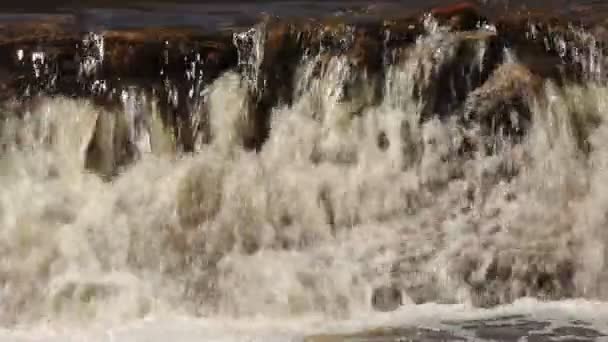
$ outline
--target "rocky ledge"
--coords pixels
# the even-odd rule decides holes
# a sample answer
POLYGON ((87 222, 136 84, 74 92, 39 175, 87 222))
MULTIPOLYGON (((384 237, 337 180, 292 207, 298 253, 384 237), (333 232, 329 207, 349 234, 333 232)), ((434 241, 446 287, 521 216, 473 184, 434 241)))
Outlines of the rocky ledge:
MULTIPOLYGON (((394 65, 415 53, 430 56, 429 52, 411 48, 421 39, 440 32, 446 36, 452 56, 429 68, 420 64, 413 96, 424 100, 423 117, 451 115, 455 113, 474 118, 490 117, 500 108, 515 107, 526 123, 530 116, 521 105, 523 98, 536 91, 542 79, 551 79, 558 83, 571 82, 604 82, 605 43, 608 38, 606 23, 599 20, 575 21, 542 13, 514 11, 507 15, 493 15, 472 3, 465 2, 438 8, 416 15, 406 11, 380 15, 338 16, 330 18, 286 18, 264 17, 254 26, 204 32, 196 28, 169 28, 109 29, 86 33, 77 28, 84 26, 70 16, 50 16, 27 22, 6 22, 0 26, 0 100, 17 99, 21 105, 39 96, 54 95, 88 98, 103 106, 119 106, 124 95, 134 89, 156 99, 165 124, 173 128, 180 148, 186 152, 194 149, 193 132, 201 128, 193 126, 191 116, 205 106, 205 88, 226 70, 237 70, 250 87, 251 99, 249 119, 254 130, 242 143, 249 149, 260 148, 268 135, 270 110, 278 104, 290 104, 297 93, 295 78, 302 61, 314 58, 316 65, 311 74, 313 78, 321 78, 331 72, 331 61, 341 56, 350 75, 340 84, 342 101, 357 102, 358 109, 378 103, 384 95, 383 81, 394 65), (486 108, 486 113, 468 113, 466 103, 470 93, 482 98, 487 90, 501 88, 506 97, 495 101, 495 108, 486 108), (507 81, 499 74, 512 72, 522 76, 507 81), (517 69, 506 66, 511 58, 517 58, 517 69)), ((503 126, 517 134, 522 129, 504 121, 503 126)), ((438 40, 438 51, 447 48, 438 40)))

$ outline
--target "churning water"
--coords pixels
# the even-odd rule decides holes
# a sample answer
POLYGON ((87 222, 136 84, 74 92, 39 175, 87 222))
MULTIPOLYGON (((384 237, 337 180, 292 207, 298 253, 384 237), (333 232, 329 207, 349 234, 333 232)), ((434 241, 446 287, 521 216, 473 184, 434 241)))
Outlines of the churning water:
MULTIPOLYGON (((560 320, 578 318, 603 329, 608 315, 608 257, 608 96, 601 45, 590 32, 574 27, 543 42, 533 24, 525 35, 552 48, 565 64, 576 67, 577 79, 541 76, 523 62, 513 44, 497 42, 497 28, 489 23, 466 30, 452 30, 428 14, 421 24, 422 30, 411 44, 391 45, 391 30, 371 48, 382 52, 374 67, 362 66, 370 51, 357 53, 355 29, 347 25, 332 33, 340 48, 325 47, 322 36, 289 62, 291 74, 272 86, 265 62, 272 32, 264 22, 233 36, 238 63, 208 84, 187 89, 191 103, 187 149, 177 127, 164 120, 155 94, 134 86, 118 92, 118 106, 102 106, 87 99, 39 96, 24 103, 5 102, 0 127, 0 315, 3 340, 46 341, 124 341, 301 340, 305 335, 396 325, 440 326, 436 319, 470 319, 502 314, 528 314, 560 320), (284 96, 267 108, 263 134, 255 112, 258 99, 284 96)), ((97 37, 102 57, 82 64, 85 74, 103 62, 103 37, 97 37)), ((185 77, 195 78, 198 72, 194 66, 185 77)), ((44 65, 44 54, 23 57, 41 60, 44 65)), ((178 102, 176 95, 169 91, 169 103, 178 102)))

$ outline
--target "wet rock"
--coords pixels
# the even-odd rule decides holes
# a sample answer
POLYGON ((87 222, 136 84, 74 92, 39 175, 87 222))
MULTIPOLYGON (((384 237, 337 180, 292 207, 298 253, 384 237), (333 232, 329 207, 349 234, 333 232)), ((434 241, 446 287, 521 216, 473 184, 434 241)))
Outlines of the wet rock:
POLYGON ((513 315, 507 315, 496 317, 486 319, 476 320, 469 320, 463 321, 453 320, 443 321, 442 324, 458 326, 469 326, 465 329, 473 329, 477 327, 483 326, 484 324, 496 322, 507 322, 515 320, 521 320, 527 317, 524 315, 515 314, 513 315))
MULTIPOLYGON (((416 39, 422 34, 425 33, 423 24, 415 17, 408 17, 399 19, 385 20, 383 23, 384 34, 383 41, 384 39, 385 58, 389 57, 387 54, 388 51, 415 43, 416 39)), ((385 64, 391 60, 384 60, 385 64)))
POLYGON ((568 82, 575 82, 596 81, 604 77, 601 65, 605 63, 603 59, 606 41, 602 34, 602 25, 581 25, 565 19, 559 19, 540 14, 542 15, 518 16, 512 16, 499 20, 496 25, 500 37, 516 55, 519 62, 525 65, 534 73, 544 78, 550 78, 559 83, 568 82))
POLYGON ((479 12, 479 8, 474 4, 470 2, 462 2, 447 6, 432 8, 431 13, 441 24, 450 26, 453 30, 473 30, 479 27, 481 23, 487 21, 479 12))
MULTIPOLYGON (((566 340, 571 341, 593 341, 605 335, 591 329, 579 330, 574 327, 563 327, 550 329, 551 322, 521 320, 514 318, 503 317, 494 319, 475 321, 463 321, 446 323, 464 329, 474 334, 478 339, 509 342, 515 342, 523 340, 538 342, 554 342, 566 340)), ((421 327, 403 327, 405 328, 376 329, 355 334, 345 335, 325 335, 309 337, 306 341, 313 342, 327 342, 351 340, 364 341, 395 341, 399 340, 416 341, 460 341, 468 340, 449 331, 437 329, 432 330, 421 327)))
POLYGON ((490 264, 483 270, 476 268, 475 261, 471 260, 462 260, 460 265, 468 269, 468 271, 463 270, 465 283, 470 287, 472 304, 479 307, 491 307, 502 304, 506 304, 523 297, 533 297, 545 300, 558 300, 575 296, 574 277, 574 266, 571 261, 554 256, 547 252, 531 252, 525 253, 521 252, 517 255, 508 254, 496 255, 490 264))
POLYGON ((377 140, 377 145, 380 150, 385 151, 390 147, 390 142, 385 132, 382 132, 378 135, 377 140))
POLYGON ((424 120, 437 116, 443 118, 455 114, 457 109, 463 104, 470 93, 485 83, 496 68, 504 62, 503 48, 502 44, 492 32, 461 32, 453 34, 439 50, 442 54, 439 58, 434 51, 422 51, 417 72, 416 76, 413 96, 423 104, 422 116, 424 120), (431 67, 427 65, 427 58, 438 58, 439 62, 431 67), (430 52, 432 56, 425 56, 430 52))
POLYGON ((331 69, 335 58, 346 57, 350 76, 341 84, 342 102, 365 102, 354 104, 360 108, 378 101, 381 95, 380 82, 375 82, 375 78, 382 75, 382 25, 378 22, 357 26, 344 22, 321 21, 288 23, 273 19, 269 19, 253 29, 235 35, 235 44, 239 52, 241 61, 248 61, 242 71, 244 78, 248 80, 255 103, 251 114, 256 133, 254 139, 248 144, 250 149, 259 149, 268 136, 271 110, 279 105, 290 105, 300 93, 295 89, 296 81, 296 71, 306 63, 316 63, 311 79, 322 79, 331 69), (372 84, 371 95, 362 87, 372 84))
POLYGON ((606 335, 593 329, 581 327, 560 327, 553 329, 553 333, 559 336, 569 336, 587 338, 591 338, 595 339, 606 336, 606 335))
POLYGON ((161 80, 168 78, 175 81, 182 80, 191 82, 197 80, 201 72, 211 81, 224 69, 236 64, 235 52, 227 35, 208 36, 196 31, 160 28, 156 29, 113 31, 103 32, 105 53, 104 72, 106 78, 126 80, 131 79, 135 81, 142 78, 146 79, 161 80), (218 63, 226 63, 230 65, 218 65, 218 63))
POLYGON ((535 94, 538 94, 543 81, 522 65, 511 63, 505 63, 497 68, 483 85, 468 94, 463 107, 463 120, 467 122, 476 121, 484 131, 484 134, 494 136, 498 134, 507 137, 522 137, 530 126, 532 118, 530 106, 535 94))
MULTIPOLYGON (((0 24, 0 99, 15 97, 26 99, 40 95, 63 95, 90 98, 99 105, 110 106, 120 103, 122 94, 131 87, 143 88, 157 100, 164 126, 171 128, 180 151, 191 152, 210 140, 205 135, 206 87, 225 71, 238 68, 251 81, 252 102, 249 118, 253 127, 244 144, 247 149, 259 150, 269 136, 271 110, 280 105, 291 105, 297 95, 294 88, 296 71, 306 61, 319 56, 312 78, 321 78, 333 59, 344 57, 347 76, 336 91, 344 95, 338 101, 352 107, 352 115, 359 115, 365 107, 380 103, 383 97, 387 66, 397 64, 408 58, 417 39, 426 34, 422 16, 414 13, 392 14, 385 17, 370 17, 365 20, 339 16, 324 19, 288 20, 268 18, 235 40, 232 31, 204 33, 191 28, 118 29, 95 33, 82 32, 76 28, 74 19, 68 16, 42 19, 40 23, 0 24)), ((488 81, 498 67, 508 59, 509 52, 535 76, 565 81, 602 80, 603 50, 608 31, 600 24, 582 27, 545 16, 534 17, 520 13, 496 19, 496 30, 489 26, 483 29, 486 19, 480 8, 469 1, 432 9, 429 13, 452 32, 445 34, 445 44, 421 57, 421 61, 431 61, 441 52, 449 51, 450 55, 415 76, 415 95, 423 105, 423 119, 460 113, 475 100, 470 99, 490 88, 488 81)), ((473 117, 494 117, 493 113, 514 109, 526 122, 525 103, 520 95, 507 95, 490 108, 469 113, 473 117)), ((517 126, 504 116, 500 119, 507 128, 517 126)))
MULTIPOLYGON (((549 323, 539 322, 532 322, 528 323, 522 323, 498 325, 487 325, 475 329, 475 333, 478 338, 483 339, 510 342, 517 342, 523 337, 527 337, 535 334, 536 331, 541 330, 550 325, 549 323)), ((536 333, 537 338, 540 336, 536 333)))
POLYGON ((372 296, 372 305, 374 309, 378 311, 385 312, 393 311, 403 304, 402 294, 400 290, 393 286, 382 286, 374 289, 372 296))
POLYGON ((483 32, 466 36, 457 52, 456 58, 452 61, 451 65, 446 65, 439 76, 438 81, 440 89, 440 97, 451 95, 452 103, 450 104, 447 100, 445 105, 436 105, 435 112, 442 113, 446 111, 451 111, 459 104, 463 103, 469 92, 477 88, 486 82, 499 65, 504 62, 503 48, 500 42, 492 32, 483 32), (479 62, 478 66, 466 61, 475 60, 479 62), (451 85, 449 94, 447 84, 451 85), (481 58, 477 57, 483 50, 481 58))
MULTIPOLYGON (((201 129, 198 121, 191 118, 204 108, 204 89, 223 72, 236 65, 236 51, 229 34, 222 33, 204 34, 195 30, 162 28, 146 29, 113 30, 96 33, 80 33, 75 29, 69 34, 31 33, 26 28, 22 37, 0 44, 0 60, 2 64, 3 86, 11 91, 4 92, 24 100, 39 95, 63 95, 89 98, 96 103, 114 110, 120 106, 125 93, 134 88, 140 89, 158 100, 157 104, 164 126, 172 127, 180 149, 187 152, 193 150, 197 131, 201 129)), ((9 35, 11 31, 5 27, 0 27, 0 37, 9 35)))
POLYGON ((588 322, 587 322, 580 320, 573 320, 569 322, 571 323, 571 324, 579 326, 589 326, 592 325, 588 322))
POLYGON ((261 42, 253 41, 248 44, 263 44, 261 56, 251 56, 253 62, 260 65, 254 65, 258 70, 249 71, 255 73, 255 79, 249 80, 256 83, 251 85, 255 104, 252 110, 251 118, 255 133, 244 145, 250 149, 259 149, 268 137, 270 128, 270 111, 279 104, 288 105, 292 103, 294 79, 295 74, 305 48, 303 32, 294 27, 294 25, 278 21, 269 21, 259 28, 263 37, 258 38, 261 42))
POLYGON ((103 82, 103 92, 95 94, 106 102, 116 102, 123 96, 125 89, 134 87, 149 90, 151 96, 158 100, 157 104, 164 126, 172 128, 180 150, 188 152, 194 150, 198 133, 202 129, 200 120, 193 116, 199 115, 205 102, 204 93, 205 88, 222 73, 236 64, 236 52, 231 43, 230 36, 225 34, 206 35, 197 31, 185 29, 157 29, 110 31, 103 32, 104 46, 104 57, 97 78, 88 83, 86 88, 94 92, 98 83, 103 82))
POLYGON ((466 339, 451 332, 437 329, 430 329, 419 327, 405 327, 401 328, 396 328, 376 329, 356 334, 344 335, 322 335, 309 337, 304 340, 307 342, 327 342, 350 341, 427 341, 431 342, 450 341, 465 341, 466 339))
POLYGON ((76 34, 75 25, 76 21, 74 17, 69 15, 41 15, 34 20, 20 20, 0 22, 0 45, 27 43, 32 41, 45 42, 54 42, 76 38, 76 34))
POLYGON ((93 136, 87 148, 86 153, 85 166, 87 170, 94 172, 103 178, 110 179, 118 173, 121 168, 129 164, 139 157, 134 141, 129 139, 130 136, 129 127, 123 115, 117 115, 116 112, 104 112, 99 115, 97 119, 93 136))

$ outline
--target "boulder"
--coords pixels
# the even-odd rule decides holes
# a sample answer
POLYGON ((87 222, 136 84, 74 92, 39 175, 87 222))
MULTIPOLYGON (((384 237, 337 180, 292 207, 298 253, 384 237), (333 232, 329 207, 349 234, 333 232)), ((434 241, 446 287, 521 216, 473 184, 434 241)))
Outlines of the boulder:
POLYGON ((461 30, 473 30, 479 27, 481 23, 485 22, 487 20, 480 14, 478 6, 470 2, 466 1, 450 5, 433 8, 430 12, 439 22, 441 24, 450 26, 454 30, 460 31, 461 30))
POLYGON ((402 293, 399 289, 394 286, 381 286, 374 289, 371 300, 373 308, 377 311, 386 312, 393 311, 399 308, 403 303, 402 293))

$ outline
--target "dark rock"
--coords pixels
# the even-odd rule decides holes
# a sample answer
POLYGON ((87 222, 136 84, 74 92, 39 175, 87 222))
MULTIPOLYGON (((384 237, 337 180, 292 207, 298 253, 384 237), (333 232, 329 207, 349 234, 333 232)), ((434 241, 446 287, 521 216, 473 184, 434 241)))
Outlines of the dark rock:
POLYGON ((485 136, 495 136, 499 134, 503 137, 510 137, 516 139, 523 137, 531 124, 532 116, 530 105, 542 85, 542 80, 523 66, 515 63, 505 63, 498 67, 486 81, 478 88, 467 94, 467 98, 464 103, 462 117, 465 123, 475 122, 479 124, 485 136))
POLYGON ((570 323, 574 325, 581 326, 590 326, 591 324, 587 322, 579 320, 572 320, 570 323))
POLYGON ((72 39, 77 37, 76 22, 75 18, 69 15, 40 15, 35 20, 17 21, 10 21, 0 22, 0 45, 11 44, 29 43, 33 41, 42 42, 53 42, 62 41, 68 39, 72 39))
POLYGON ((553 333, 559 336, 568 336, 588 338, 595 338, 607 336, 605 334, 589 328, 577 327, 559 327, 554 329, 553 328, 553 333))
POLYGON ((481 327, 475 329, 475 333, 479 338, 484 339, 503 341, 507 342, 508 341, 517 342, 520 338, 533 335, 533 333, 544 329, 550 325, 550 323, 544 322, 531 322, 521 322, 510 324, 509 323, 497 325, 498 324, 487 325, 485 324, 481 327))
MULTIPOLYGON (((549 322, 537 321, 517 320, 518 315, 511 317, 501 317, 493 319, 474 321, 450 322, 449 325, 456 325, 467 330, 474 332, 478 339, 506 342, 521 341, 524 337, 526 341, 543 342, 572 341, 592 341, 605 335, 591 329, 579 330, 575 327, 565 327, 557 328, 552 331, 548 329, 551 324, 549 322)), ((434 330, 421 327, 404 327, 402 328, 388 328, 376 329, 351 335, 324 335, 311 337, 305 340, 311 342, 328 342, 352 340, 363 341, 399 341, 403 340, 412 341, 461 341, 466 339, 453 334, 452 332, 438 329, 434 330)))
POLYGON ((475 320, 459 321, 457 320, 443 321, 442 324, 460 326, 464 324, 476 326, 481 326, 488 323, 497 322, 503 322, 508 321, 525 319, 527 317, 524 315, 505 315, 507 316, 502 316, 491 318, 479 320, 475 320))
MULTIPOLYGON (((465 280, 471 287, 472 298, 474 306, 487 307, 508 303, 523 297, 534 297, 546 300, 557 300, 571 297, 575 294, 574 279, 574 268, 572 262, 568 260, 553 260, 550 254, 538 255, 540 249, 528 256, 523 253, 516 255, 501 255, 496 257, 482 276, 473 274, 474 267, 466 271, 462 270, 465 275, 465 280)), ((465 261, 462 266, 467 267, 472 265, 465 266, 465 261)))
POLYGON ((372 295, 372 305, 375 310, 385 312, 393 311, 403 304, 402 299, 402 294, 400 290, 395 287, 391 286, 382 286, 375 289, 372 295))
POLYGON ((415 43, 416 39, 425 32, 420 20, 414 17, 405 17, 405 18, 386 20, 383 23, 383 28, 385 33, 384 40, 384 49, 388 51, 415 43))
POLYGON ((512 16, 498 20, 496 25, 499 36, 505 43, 517 56, 519 62, 525 65, 534 73, 544 78, 550 78, 559 83, 574 82, 596 81, 604 76, 603 68, 595 68, 604 64, 603 57, 606 47, 606 41, 604 24, 584 24, 562 18, 552 17, 544 14, 512 16))
MULTIPOLYGON (((532 333, 526 337, 526 341, 531 342, 555 342, 560 340, 555 339, 557 336, 553 334, 549 333, 532 333)), ((580 340, 580 342, 591 342, 584 340, 580 340)))
MULTIPOLYGON (((193 122, 205 124, 204 120, 192 120, 191 116, 199 113, 204 101, 202 94, 205 87, 226 70, 236 65, 236 51, 229 34, 206 35, 195 30, 157 28, 107 31, 96 34, 43 35, 46 31, 41 32, 39 37, 27 31, 22 38, 0 44, 0 60, 5 69, 4 87, 12 90, 5 92, 23 100, 38 95, 60 95, 86 97, 97 103, 113 110, 121 105, 121 98, 123 91, 134 88, 138 89, 157 99, 164 125, 173 128, 180 150, 193 151, 195 134, 206 127, 193 126, 193 122)), ((0 36, 8 34, 0 28, 0 36)))
POLYGON ((347 335, 325 335, 313 336, 305 339, 306 342, 327 342, 350 341, 421 341, 429 342, 460 341, 465 341, 466 339, 451 332, 447 331, 430 329, 419 327, 403 327, 405 328, 377 329, 357 334, 347 335))
MULTIPOLYGON (((291 105, 298 94, 294 93, 295 73, 304 58, 318 56, 318 66, 313 77, 323 77, 332 58, 347 57, 349 75, 342 85, 343 102, 353 103, 352 115, 359 115, 365 107, 378 104, 382 100, 387 67, 408 58, 409 49, 425 32, 422 16, 413 13, 396 11, 385 16, 368 16, 365 20, 342 16, 320 19, 290 20, 267 18, 245 34, 234 37, 232 31, 204 32, 191 28, 110 29, 98 35, 80 31, 75 18, 68 16, 41 17, 39 22, 0 23, 0 101, 14 97, 27 100, 38 95, 59 95, 90 98, 95 103, 114 109, 121 106, 121 93, 133 87, 156 99, 164 126, 171 128, 180 151, 193 152, 200 139, 204 143, 209 141, 204 89, 226 70, 240 69, 251 86, 251 103, 248 118, 251 127, 242 144, 248 149, 259 150, 269 135, 271 110, 279 105, 291 105), (258 59, 249 64, 249 57, 258 59)), ((429 81, 422 74, 416 81, 414 95, 423 105, 423 119, 459 115, 488 127, 498 119, 499 124, 491 129, 507 131, 507 135, 522 137, 531 119, 525 93, 534 91, 538 80, 550 78, 560 84, 567 82, 601 81, 604 76, 602 65, 608 31, 602 22, 572 23, 545 15, 534 15, 519 12, 495 18, 496 30, 478 28, 487 21, 487 14, 470 1, 433 9, 429 13, 451 30, 452 56, 433 66, 429 81), (506 60, 504 51, 510 51, 533 77, 529 77, 515 70, 507 77, 501 76, 501 66, 506 60), (516 111, 517 123, 503 113, 516 111), (480 102, 486 103, 485 108, 477 108, 480 102), (481 50, 484 57, 478 61, 481 50)), ((390 143, 380 136, 377 143, 382 150, 390 143)))
POLYGON ((246 141, 245 146, 250 149, 259 149, 268 137, 270 128, 270 111, 278 104, 288 105, 292 103, 294 79, 295 73, 306 47, 304 33, 291 24, 274 20, 264 24, 263 30, 259 34, 264 34, 263 41, 263 58, 260 62, 259 70, 250 71, 256 73, 258 78, 254 80, 250 80, 254 89, 255 104, 251 114, 252 124, 255 133, 246 141))
POLYGON ((453 114, 463 104, 470 92, 476 89, 486 82, 495 69, 503 62, 503 47, 494 34, 482 32, 463 35, 463 39, 457 40, 454 57, 443 64, 437 66, 436 75, 426 87, 418 89, 417 94, 425 104, 423 111, 423 117, 429 117, 437 115, 443 117, 453 114), (478 59, 481 44, 485 44, 485 51, 481 60, 478 59))
POLYGON ((390 142, 385 132, 381 132, 378 136, 377 141, 378 148, 383 151, 386 151, 390 146, 390 142))
POLYGON ((480 23, 487 21, 479 12, 479 8, 474 4, 470 2, 461 2, 459 3, 442 7, 436 7, 431 10, 431 14, 440 21, 441 24, 448 25, 455 30, 473 30, 479 27, 480 23))

